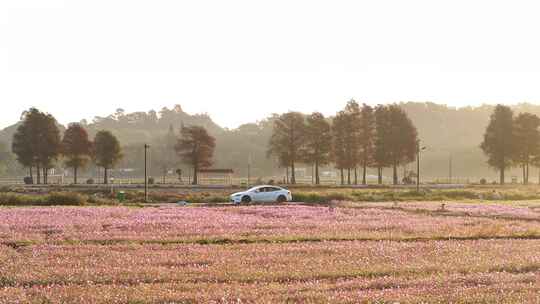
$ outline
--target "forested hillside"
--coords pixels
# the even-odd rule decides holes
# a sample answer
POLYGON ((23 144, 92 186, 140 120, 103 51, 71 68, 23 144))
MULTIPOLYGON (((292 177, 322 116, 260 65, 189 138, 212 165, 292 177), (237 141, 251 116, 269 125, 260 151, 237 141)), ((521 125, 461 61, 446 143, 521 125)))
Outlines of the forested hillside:
MULTIPOLYGON (((165 108, 158 111, 126 113, 121 109, 106 117, 96 117, 90 122, 85 121, 81 122, 87 129, 91 138, 100 130, 109 130, 118 137, 123 146, 125 156, 120 166, 126 168, 141 168, 143 155, 142 145, 148 142, 157 149, 151 149, 151 167, 154 175, 159 175, 164 152, 156 148, 166 139, 171 127, 174 134, 178 134, 182 125, 197 125, 205 127, 216 139, 215 167, 232 168, 240 175, 245 175, 249 160, 251 160, 252 176, 268 176, 279 172, 275 161, 267 158, 266 153, 268 142, 272 132, 273 115, 262 121, 245 124, 235 129, 226 129, 215 124, 207 114, 189 114, 183 111, 180 104, 171 109, 165 108)), ((474 107, 455 108, 428 102, 408 102, 400 104, 416 126, 423 145, 428 148, 421 154, 421 165, 424 176, 434 178, 448 178, 451 158, 453 177, 477 179, 487 177, 490 181, 496 178, 496 172, 488 168, 484 156, 479 147, 489 116, 493 110, 493 106, 489 105, 474 107)), ((0 174, 25 174, 15 163, 13 157, 9 152, 13 134, 17 126, 15 124, 0 131, 0 174)), ((526 111, 540 116, 540 105, 520 104, 512 107, 515 114, 526 111)), ((516 170, 509 175, 520 176, 516 170)))

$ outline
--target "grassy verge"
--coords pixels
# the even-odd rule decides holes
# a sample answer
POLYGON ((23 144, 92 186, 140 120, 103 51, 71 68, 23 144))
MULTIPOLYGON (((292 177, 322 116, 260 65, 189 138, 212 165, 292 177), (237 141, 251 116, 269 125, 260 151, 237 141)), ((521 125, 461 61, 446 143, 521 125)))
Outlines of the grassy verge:
POLYGON ((50 206, 54 205, 59 206, 73 206, 96 205, 115 205, 118 203, 109 198, 93 195, 89 195, 73 192, 52 192, 45 194, 24 194, 9 192, 0 193, 0 206, 50 206))

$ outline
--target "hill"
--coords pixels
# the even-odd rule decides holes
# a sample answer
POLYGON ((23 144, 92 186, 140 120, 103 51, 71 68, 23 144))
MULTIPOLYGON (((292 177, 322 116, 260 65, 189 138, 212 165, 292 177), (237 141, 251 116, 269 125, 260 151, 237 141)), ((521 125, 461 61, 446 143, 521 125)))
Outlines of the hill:
MULTIPOLYGON (((208 114, 190 114, 183 111, 179 104, 171 109, 163 108, 158 112, 154 111, 127 113, 121 109, 106 117, 96 117, 90 122, 82 121, 92 137, 97 131, 104 129, 112 131, 121 141, 127 152, 122 166, 137 168, 142 165, 142 144, 155 142, 166 135, 171 125, 177 134, 182 125, 201 125, 208 129, 209 133, 216 137, 215 167, 233 168, 240 175, 246 175, 248 159, 251 159, 252 176, 267 176, 281 172, 275 165, 275 162, 266 158, 266 146, 272 131, 273 115, 262 121, 245 124, 233 129, 223 128, 213 122, 208 114)), ((416 125, 422 142, 427 148, 421 155, 421 170, 424 176, 432 178, 448 178, 451 164, 453 177, 477 179, 485 177, 491 180, 496 177, 496 172, 487 167, 485 159, 479 147, 486 126, 494 106, 490 105, 457 108, 429 102, 404 102, 399 105, 404 109, 416 125)), ((0 141, 5 151, 9 146, 17 123, 0 131, 0 141)), ((540 115, 540 106, 526 103, 512 106, 515 113, 528 112, 540 115)), ((518 169, 509 174, 519 176, 518 169)), ((157 168, 153 168, 153 174, 157 174, 157 168)))

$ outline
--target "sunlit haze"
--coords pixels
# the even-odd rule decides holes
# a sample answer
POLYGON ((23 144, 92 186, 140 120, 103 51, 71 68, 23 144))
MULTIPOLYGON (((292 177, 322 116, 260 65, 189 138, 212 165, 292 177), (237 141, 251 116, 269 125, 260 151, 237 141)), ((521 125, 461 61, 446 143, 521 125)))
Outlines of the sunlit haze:
POLYGON ((293 110, 334 114, 351 98, 372 104, 405 101, 430 101, 458 106, 500 102, 509 104, 540 101, 540 46, 537 33, 540 26, 538 2, 532 1, 273 1, 224 1, 32 0, 0 0, 0 127, 5 127, 17 121, 22 111, 32 106, 54 114, 62 123, 111 114, 117 108, 133 111, 146 111, 180 103, 188 113, 208 113, 219 125, 233 128, 243 123, 259 120, 274 112, 293 110))

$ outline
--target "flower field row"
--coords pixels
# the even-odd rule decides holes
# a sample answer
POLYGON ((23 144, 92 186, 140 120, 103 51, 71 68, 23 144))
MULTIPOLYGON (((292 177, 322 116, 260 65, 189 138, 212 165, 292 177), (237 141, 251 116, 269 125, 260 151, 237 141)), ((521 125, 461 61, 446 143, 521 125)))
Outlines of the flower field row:
POLYGON ((393 204, 341 203, 336 208, 300 205, 221 207, 188 207, 164 206, 140 208, 114 207, 64 207, 0 208, 0 303, 273 303, 280 302, 313 303, 343 302, 460 303, 534 303, 540 301, 540 227, 535 208, 529 206, 460 204, 447 202, 442 210, 440 203, 417 202, 393 204))
MULTIPOLYGON (((0 241, 7 242, 30 241, 36 243, 55 243, 83 241, 129 241, 154 242, 210 242, 221 239, 251 241, 291 241, 305 239, 323 240, 360 239, 452 238, 519 237, 527 236, 540 237, 540 222, 516 219, 502 221, 496 218, 499 208, 512 215, 512 209, 522 217, 524 212, 515 207, 494 207, 490 206, 470 207, 465 204, 447 205, 447 210, 461 211, 454 217, 447 214, 414 212, 419 210, 434 211, 438 205, 426 204, 420 210, 418 206, 401 203, 398 209, 386 207, 340 208, 330 209, 326 207, 294 206, 213 207, 201 208, 164 207, 152 208, 102 207, 8 208, 0 209, 0 241), (464 215, 463 210, 475 215, 486 215, 482 218, 464 215)), ((526 216, 536 216, 536 211, 526 210, 526 216)))
POLYGON ((540 281, 540 242, 533 240, 482 240, 476 241, 391 242, 386 241, 302 243, 289 244, 189 245, 55 246, 45 245, 14 249, 0 246, 0 303, 46 299, 53 302, 108 303, 155 303, 185 300, 208 302, 323 302, 334 301, 355 303, 365 300, 383 299, 387 301, 413 302, 421 300, 431 302, 441 301, 472 302, 489 301, 520 303, 539 300, 538 288, 540 281))

